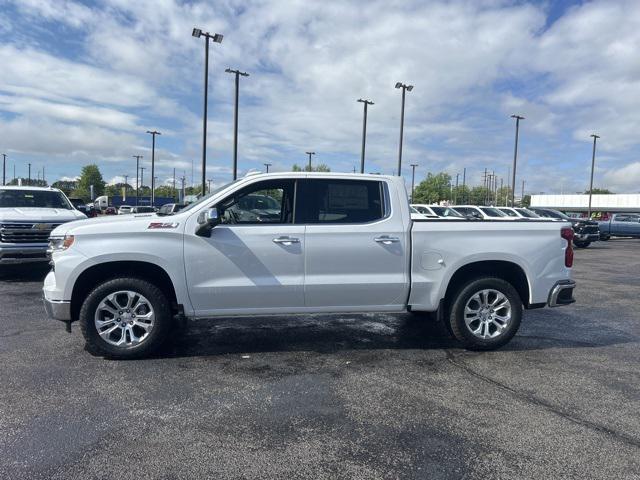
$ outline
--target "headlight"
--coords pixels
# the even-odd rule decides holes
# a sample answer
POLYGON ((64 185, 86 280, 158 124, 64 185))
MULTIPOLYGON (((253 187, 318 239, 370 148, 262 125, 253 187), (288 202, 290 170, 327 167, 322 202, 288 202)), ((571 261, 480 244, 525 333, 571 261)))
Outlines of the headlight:
POLYGON ((49 238, 49 246, 47 252, 50 254, 57 251, 63 251, 71 247, 75 239, 73 235, 67 235, 65 236, 53 236, 49 238))

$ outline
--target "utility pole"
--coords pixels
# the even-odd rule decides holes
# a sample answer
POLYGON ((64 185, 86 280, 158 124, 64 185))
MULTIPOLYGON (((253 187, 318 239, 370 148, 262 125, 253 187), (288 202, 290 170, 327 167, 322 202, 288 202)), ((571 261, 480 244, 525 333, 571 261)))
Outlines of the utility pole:
POLYGON ((208 78, 209 56, 209 43, 211 39, 215 43, 221 43, 223 39, 223 35, 216 33, 212 35, 208 32, 204 32, 198 28, 193 28, 192 33, 192 37, 199 38, 204 36, 205 42, 205 58, 204 81, 203 123, 203 134, 202 157, 202 172, 201 185, 203 196, 205 191, 206 169, 206 154, 207 132, 207 121, 208 89, 208 78))
POLYGON ((269 163, 265 163, 263 164, 266 168, 266 173, 269 173, 269 167, 273 164, 269 163))
POLYGON ((363 103, 364 107, 363 120, 362 143, 361 154, 360 173, 364 173, 365 157, 366 133, 368 105, 374 105, 374 102, 370 101, 366 99, 358 99, 357 102, 363 103))
POLYGON ((28 184, 30 187, 31 183, 31 163, 28 163, 28 184))
POLYGON ((123 175, 125 180, 124 185, 124 192, 123 201, 126 201, 126 197, 128 182, 128 175, 124 174, 126 175, 123 175))
POLYGON ((412 177, 411 196, 411 202, 409 203, 413 203, 414 197, 415 176, 415 168, 419 165, 417 164, 413 164, 409 165, 412 167, 412 177))
MULTIPOLYGON (((503 179, 501 176, 500 181, 500 192, 504 193, 503 186, 503 179)), ((498 206, 501 202, 498 201, 497 194, 496 196, 496 203, 498 206)))
POLYGON ((208 179, 207 181, 208 185, 208 188, 207 193, 211 193, 211 185, 212 179, 208 179))
POLYGON ((511 207, 515 206, 514 200, 515 198, 515 189, 517 158, 518 149, 519 127, 519 121, 525 119, 525 117, 515 114, 510 117, 516 119, 516 124, 515 139, 514 152, 513 167, 512 176, 512 180, 511 184, 513 185, 513 189, 511 193, 511 207))
POLYGON ((591 219, 592 207, 592 194, 593 186, 594 168, 595 164, 596 142, 598 138, 600 138, 597 134, 590 135, 593 139, 592 161, 591 168, 590 182, 589 195, 588 219, 591 219))
POLYGON ((141 155, 134 155, 131 157, 136 158, 136 206, 138 206, 139 192, 139 173, 140 169, 139 165, 140 159, 144 157, 141 155))
POLYGON ((141 170, 140 177, 140 183, 143 188, 144 186, 144 171, 146 167, 140 167, 140 172, 141 170))
POLYGON ((312 155, 315 155, 315 152, 311 152, 307 151, 309 152, 304 152, 309 156, 308 161, 308 171, 311 172, 312 170, 312 155))
POLYGON ((151 174, 151 205, 153 208, 155 201, 155 175, 154 171, 155 167, 155 139, 156 135, 161 135, 161 132, 155 131, 149 131, 145 132, 152 135, 152 151, 151 174))
POLYGON ((397 82, 395 86, 396 89, 402 89, 401 117, 400 126, 399 149, 398 160, 397 175, 401 176, 402 157, 403 139, 404 122, 405 104, 406 91, 412 92, 413 85, 407 85, 400 82, 397 82))
POLYGON ((463 191, 463 198, 462 202, 464 205, 466 198, 466 167, 464 167, 463 170, 463 181, 462 185, 463 191))
POLYGON ((177 200, 176 197, 176 170, 174 167, 173 172, 172 191, 173 197, 175 202, 177 200))
POLYGON ((249 77, 249 74, 245 72, 241 72, 238 70, 233 70, 228 68, 224 71, 227 73, 233 73, 235 76, 235 96, 234 131, 234 139, 233 162, 233 180, 237 180, 237 163, 238 155, 237 157, 238 137, 238 117, 239 95, 239 76, 249 77))
POLYGON ((3 186, 6 185, 6 159, 7 155, 3 153, 2 155, 3 157, 3 168, 2 181, 3 186))
POLYGON ((457 202, 458 188, 459 182, 459 173, 456 173, 455 194, 454 192, 454 204, 458 203, 457 202))

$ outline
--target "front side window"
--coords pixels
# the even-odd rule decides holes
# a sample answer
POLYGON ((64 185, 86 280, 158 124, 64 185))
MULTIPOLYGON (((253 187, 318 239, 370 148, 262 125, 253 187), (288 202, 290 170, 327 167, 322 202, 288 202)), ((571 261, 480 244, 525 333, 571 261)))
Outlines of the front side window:
POLYGON ((221 212, 223 224, 277 224, 292 223, 293 215, 294 180, 283 179, 258 182, 242 189, 223 200, 217 205, 221 212))
POLYGON ((518 215, 515 211, 505 208, 499 209, 508 216, 513 217, 518 217, 518 215))
POLYGON ((507 214, 501 211, 496 208, 490 207, 480 207, 480 208, 487 216, 492 217, 505 217, 508 215, 507 214))
POLYGON ((301 183, 301 191, 299 216, 295 222, 300 223, 315 224, 366 223, 376 221, 385 217, 384 188, 383 182, 378 181, 356 180, 309 179, 301 183))
POLYGON ((73 208, 62 192, 42 190, 33 190, 9 189, 7 190, 0 190, 0 208, 48 208, 65 209, 69 210, 73 208))
POLYGON ((456 207, 456 210, 464 215, 469 216, 475 218, 482 219, 483 217, 481 213, 477 210, 475 208, 465 207, 456 207))

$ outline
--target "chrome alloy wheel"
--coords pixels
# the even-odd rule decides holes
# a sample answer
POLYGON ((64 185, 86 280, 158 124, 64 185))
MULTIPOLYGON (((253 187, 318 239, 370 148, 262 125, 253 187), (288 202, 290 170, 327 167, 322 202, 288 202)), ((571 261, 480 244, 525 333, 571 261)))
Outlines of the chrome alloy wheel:
POLYGON ((472 334, 483 339, 491 339, 500 335, 510 323, 512 314, 512 306, 508 299, 502 292, 492 289, 483 289, 472 295, 465 305, 464 314, 464 320, 467 327, 472 334))
POLYGON ((125 290, 112 293, 103 298, 96 310, 94 318, 95 327, 100 337, 109 344, 120 347, 126 347, 138 345, 146 339, 154 326, 155 314, 151 303, 142 295, 134 291, 125 290))

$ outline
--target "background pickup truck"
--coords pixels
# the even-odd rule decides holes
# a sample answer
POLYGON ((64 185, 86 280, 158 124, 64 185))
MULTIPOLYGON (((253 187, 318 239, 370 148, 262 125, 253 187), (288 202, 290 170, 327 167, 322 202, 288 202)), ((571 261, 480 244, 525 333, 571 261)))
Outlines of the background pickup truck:
POLYGON ((542 221, 412 221, 403 178, 373 175, 286 173, 247 176, 221 188, 172 216, 132 215, 85 220, 62 225, 51 233, 52 269, 44 281, 44 302, 50 317, 70 322, 78 320, 90 351, 117 358, 131 358, 149 354, 166 339, 173 319, 178 316, 194 319, 218 316, 358 312, 434 312, 466 348, 485 350, 502 346, 516 334, 525 308, 572 304, 574 283, 571 278, 573 232, 570 223, 542 221), (254 204, 254 198, 270 198, 268 208, 254 204))
POLYGON ((50 232, 62 223, 86 218, 85 214, 76 210, 64 194, 59 190, 51 188, 35 187, 0 186, 0 265, 49 261, 46 254, 50 232))
POLYGON ((600 238, 603 240, 609 240, 611 236, 619 236, 640 238, 640 213, 615 213, 610 215, 608 219, 599 220, 598 222, 600 233, 600 238))

